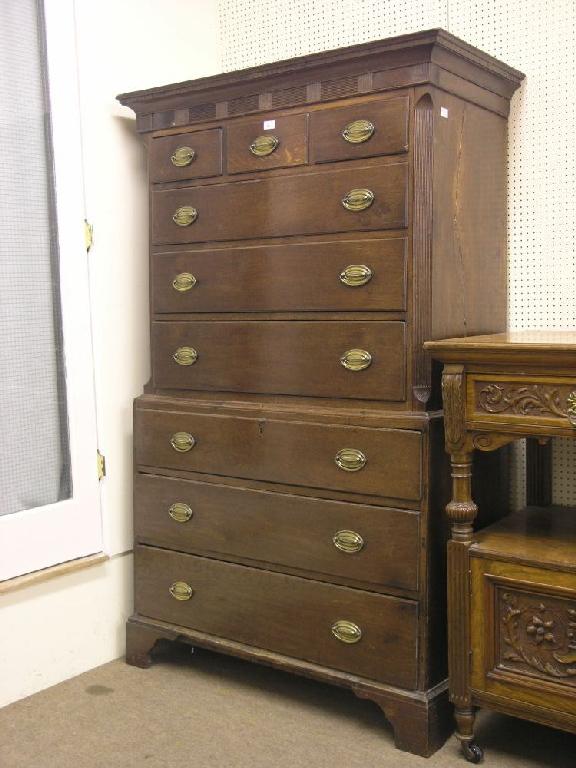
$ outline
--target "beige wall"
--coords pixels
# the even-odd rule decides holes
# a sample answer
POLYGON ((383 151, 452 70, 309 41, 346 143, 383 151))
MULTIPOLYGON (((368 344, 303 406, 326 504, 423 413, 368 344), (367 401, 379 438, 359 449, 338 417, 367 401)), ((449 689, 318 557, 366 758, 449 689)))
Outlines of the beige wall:
POLYGON ((85 182, 86 211, 96 233, 90 259, 96 390, 100 450, 106 455, 107 475, 102 484, 102 505, 106 552, 113 557, 109 562, 0 596, 0 707, 124 654, 124 620, 131 610, 132 594, 131 583, 132 399, 141 392, 149 374, 148 311, 147 202, 145 157, 130 111, 115 103, 115 94, 215 73, 219 68, 216 2, 209 0, 76 0, 76 10, 85 182))

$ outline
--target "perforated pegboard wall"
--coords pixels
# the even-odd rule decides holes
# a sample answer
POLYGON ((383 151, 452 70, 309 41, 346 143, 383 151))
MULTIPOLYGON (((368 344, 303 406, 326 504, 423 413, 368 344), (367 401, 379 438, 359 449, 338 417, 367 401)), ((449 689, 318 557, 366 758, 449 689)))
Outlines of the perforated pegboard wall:
MULTIPOLYGON (((231 0, 218 0, 222 69, 227 71, 314 52, 440 26, 524 72, 528 76, 513 100, 509 126, 508 238, 509 252, 509 328, 573 328, 576 306, 574 276, 576 272, 576 100, 572 94, 576 79, 576 12, 573 0, 334 0, 231 0)), ((554 502, 576 504, 576 443, 558 440, 554 446, 554 502)), ((523 493, 522 473, 523 451, 515 450, 516 504, 523 493)))

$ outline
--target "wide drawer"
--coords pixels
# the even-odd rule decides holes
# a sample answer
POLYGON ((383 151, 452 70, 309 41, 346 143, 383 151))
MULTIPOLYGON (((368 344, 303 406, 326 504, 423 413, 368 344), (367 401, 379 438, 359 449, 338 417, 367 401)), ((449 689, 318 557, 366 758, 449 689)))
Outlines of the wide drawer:
POLYGON ((227 151, 227 169, 229 173, 266 170, 271 168, 303 165, 307 160, 307 114, 278 116, 273 119, 252 118, 228 124, 226 141, 227 151))
POLYGON ((280 418, 251 418, 214 414, 201 414, 152 410, 135 407, 135 441, 136 463, 145 466, 246 478, 317 488, 323 488, 385 497, 395 499, 419 500, 421 496, 422 435, 418 431, 319 424, 301 421, 284 421, 280 418))
POLYGON ((408 148, 408 99, 403 97, 384 100, 372 101, 341 108, 313 111, 310 117, 310 153, 312 162, 326 162, 405 152, 408 148))
POLYGON ((348 322, 338 321, 215 321, 171 322, 161 321, 152 324, 153 378, 155 386, 164 389, 185 389, 302 395, 307 396, 339 397, 401 401, 405 399, 405 323, 389 321, 348 322))
POLYGON ((377 166, 270 177, 220 184, 202 185, 174 190, 155 190, 152 195, 152 238, 154 243, 162 244, 259 238, 330 232, 400 228, 406 225, 407 166, 404 162, 377 166))
POLYGON ((311 498, 137 473, 135 479, 135 536, 139 542, 191 553, 218 555, 227 559, 241 558, 325 575, 402 589, 416 590, 418 584, 419 514, 409 511, 311 498))
POLYGON ((153 138, 150 145, 149 166, 150 181, 155 182, 165 182, 220 175, 222 171, 222 132, 220 128, 210 130, 153 138))
POLYGON ((158 313, 261 311, 331 311, 404 310, 406 306, 406 240, 402 238, 379 238, 369 240, 318 242, 251 247, 210 249, 153 255, 153 310, 158 313))
POLYGON ((189 555, 141 546, 135 549, 135 609, 138 614, 355 674, 406 688, 416 687, 417 657, 417 627, 418 607, 416 602, 189 555))

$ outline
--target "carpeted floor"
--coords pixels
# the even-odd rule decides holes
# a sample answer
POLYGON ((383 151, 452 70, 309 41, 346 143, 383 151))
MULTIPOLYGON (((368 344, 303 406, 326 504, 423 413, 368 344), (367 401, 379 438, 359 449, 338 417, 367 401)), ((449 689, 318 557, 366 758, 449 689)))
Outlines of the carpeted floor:
MULTIPOLYGON (((374 703, 358 700, 349 692, 204 651, 173 655, 159 661, 150 670, 138 670, 117 660, 0 710, 0 768, 335 768, 385 768, 465 766, 453 738, 428 761, 394 750, 391 731, 374 703)), ((483 714, 479 720, 478 737, 486 750, 486 768, 573 768, 576 764, 576 737, 499 715, 483 714)))

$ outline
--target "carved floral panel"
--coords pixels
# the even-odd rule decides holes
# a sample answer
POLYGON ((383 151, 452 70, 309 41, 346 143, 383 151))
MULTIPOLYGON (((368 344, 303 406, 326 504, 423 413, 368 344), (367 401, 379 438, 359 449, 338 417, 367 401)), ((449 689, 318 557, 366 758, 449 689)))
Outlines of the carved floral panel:
POLYGON ((500 588, 497 592, 496 610, 499 629, 499 641, 497 649, 496 666, 501 669, 522 672, 576 687, 576 600, 500 588))

